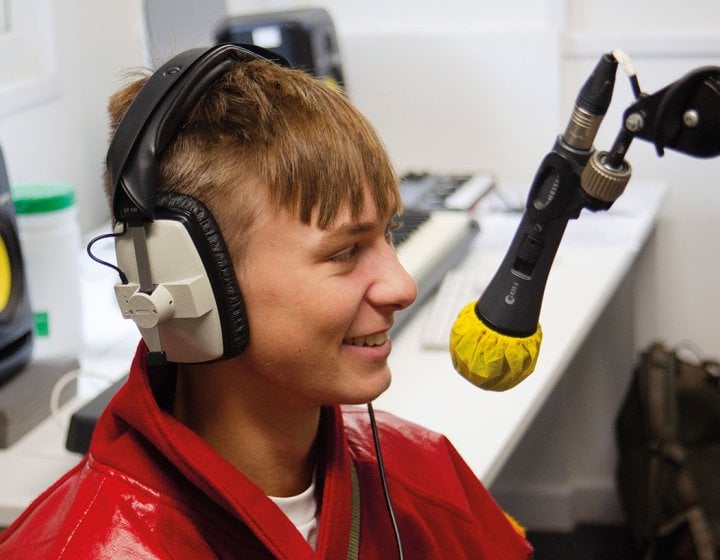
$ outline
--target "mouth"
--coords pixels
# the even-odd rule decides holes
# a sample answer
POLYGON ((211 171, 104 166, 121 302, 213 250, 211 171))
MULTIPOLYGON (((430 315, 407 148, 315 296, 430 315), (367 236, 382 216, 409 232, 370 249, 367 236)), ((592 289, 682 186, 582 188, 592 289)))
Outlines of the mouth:
POLYGON ((378 346, 385 344, 388 339, 388 331, 384 331, 384 332, 363 336, 344 339, 343 343, 348 345, 361 347, 378 346))

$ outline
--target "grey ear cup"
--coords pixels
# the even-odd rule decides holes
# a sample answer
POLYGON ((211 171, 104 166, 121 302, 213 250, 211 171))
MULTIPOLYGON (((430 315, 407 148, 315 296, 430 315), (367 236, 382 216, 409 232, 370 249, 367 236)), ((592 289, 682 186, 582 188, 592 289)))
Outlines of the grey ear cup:
POLYGON ((116 237, 116 251, 119 267, 126 272, 128 283, 116 285, 116 294, 123 316, 135 321, 151 352, 164 352, 166 360, 179 363, 199 363, 237 355, 245 349, 249 336, 248 325, 243 302, 227 247, 210 212, 197 200, 189 196, 163 192, 159 197, 155 220, 146 226, 142 248, 146 251, 154 286, 151 294, 141 291, 137 249, 131 235, 124 235, 116 237))
POLYGON ((158 199, 161 216, 171 213, 175 214, 175 219, 182 222, 190 233, 203 264, 212 288, 223 332, 224 357, 234 356, 242 352, 248 344, 249 330, 244 301, 237 280, 232 260, 223 237, 213 216, 201 202, 189 196, 172 193, 163 193, 158 199))

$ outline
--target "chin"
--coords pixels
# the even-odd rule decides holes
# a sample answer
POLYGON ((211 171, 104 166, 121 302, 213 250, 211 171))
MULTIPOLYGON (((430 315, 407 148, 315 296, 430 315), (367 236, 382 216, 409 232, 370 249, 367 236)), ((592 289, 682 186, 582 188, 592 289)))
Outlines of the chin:
POLYGON ((391 377, 389 371, 385 375, 379 376, 371 381, 366 380, 363 384, 358 383, 354 386, 344 400, 344 404, 363 404, 374 401, 376 399, 389 388, 391 381, 391 377))

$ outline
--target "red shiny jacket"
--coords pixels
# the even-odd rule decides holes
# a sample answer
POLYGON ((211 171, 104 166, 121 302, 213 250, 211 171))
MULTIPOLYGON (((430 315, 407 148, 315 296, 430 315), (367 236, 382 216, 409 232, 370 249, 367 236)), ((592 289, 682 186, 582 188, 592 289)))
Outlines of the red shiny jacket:
MULTIPOLYGON (((395 559, 396 545, 382 491, 367 414, 363 407, 325 409, 318 484, 320 511, 317 550, 313 550, 286 517, 264 493, 195 434, 164 411, 162 404, 172 390, 173 371, 147 371, 145 347, 141 344, 128 380, 99 419, 87 457, 32 503, 0 537, 1 559, 211 559, 346 559, 351 521, 351 460, 356 466, 360 489, 360 559, 395 559)), ((510 523, 446 438, 388 414, 376 413, 388 483, 406 559, 531 559, 532 549, 510 523)))

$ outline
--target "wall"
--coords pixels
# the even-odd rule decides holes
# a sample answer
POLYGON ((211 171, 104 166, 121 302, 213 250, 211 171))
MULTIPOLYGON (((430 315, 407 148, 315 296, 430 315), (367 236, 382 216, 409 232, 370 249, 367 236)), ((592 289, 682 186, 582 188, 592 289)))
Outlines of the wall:
MULTIPOLYGON (((84 231, 107 221, 108 215, 101 184, 103 163, 107 142, 106 104, 109 95, 124 82, 124 69, 142 64, 144 53, 144 33, 140 0, 97 2, 90 0, 42 0, 43 17, 50 17, 50 34, 31 39, 37 41, 48 41, 58 73, 49 82, 58 91, 38 103, 0 109, 0 143, 4 151, 11 182, 66 181, 76 186, 80 218, 84 231)), ((15 10, 19 10, 20 0, 16 0, 15 10)))
MULTIPOLYGON (((377 127, 399 171, 430 169, 456 171, 490 169, 506 181, 525 184, 534 173, 536 163, 554 140, 559 107, 560 57, 559 37, 545 3, 529 0, 507 4, 485 1, 475 2, 452 0, 439 7, 435 2, 425 1, 413 4, 412 11, 402 2, 376 3, 361 11, 350 1, 331 1, 323 4, 330 13, 336 26, 349 95, 377 127)), ((304 7, 311 2, 255 2, 268 10, 304 7)), ((248 13, 257 7, 230 0, 227 8, 232 14, 248 13)))

